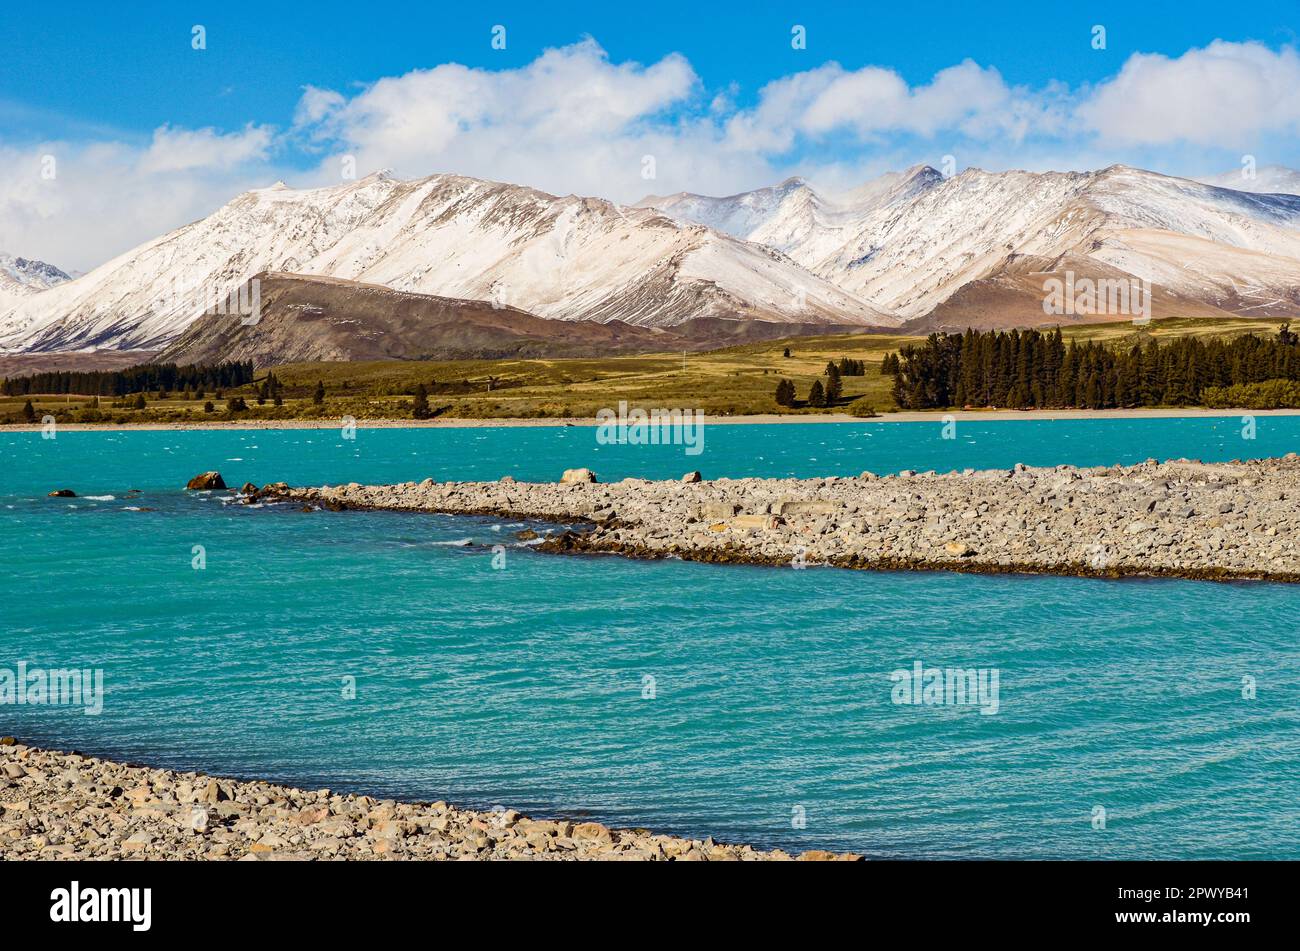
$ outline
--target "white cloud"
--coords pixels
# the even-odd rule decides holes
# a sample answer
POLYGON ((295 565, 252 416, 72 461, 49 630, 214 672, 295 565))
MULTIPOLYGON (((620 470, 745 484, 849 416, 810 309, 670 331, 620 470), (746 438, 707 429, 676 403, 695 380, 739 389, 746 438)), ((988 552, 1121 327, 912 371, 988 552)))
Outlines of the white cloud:
POLYGON ((1256 137, 1272 133, 1295 133, 1300 130, 1300 56, 1289 46, 1276 51, 1256 42, 1235 43, 1216 40, 1203 49, 1191 49, 1175 59, 1156 54, 1133 54, 1115 78, 1100 85, 1078 109, 1079 119, 1106 142, 1141 144, 1187 143, 1219 144, 1235 140, 1238 148, 1248 149, 1256 137))
POLYGON ((1010 134, 1019 138, 1028 131, 1028 119, 1038 116, 1041 127, 1051 115, 1041 95, 1008 86, 996 69, 982 67, 969 59, 938 72, 928 84, 912 87, 895 71, 873 65, 849 72, 835 63, 779 80, 763 88, 760 104, 750 115, 738 117, 733 128, 753 134, 757 129, 768 129, 754 140, 792 143, 791 129, 817 137, 848 129, 864 141, 892 131, 930 137, 943 132, 984 138, 1010 134))
MULTIPOLYGON (((798 153, 837 135, 876 145, 892 134, 1012 140, 1061 125, 1054 96, 1008 86, 998 71, 968 60, 937 73, 929 83, 912 87, 894 70, 871 66, 851 72, 832 62, 764 85, 751 108, 736 108, 739 90, 732 86, 708 94, 686 59, 673 54, 651 65, 614 64, 593 40, 548 51, 523 68, 495 71, 450 64, 380 80, 353 96, 308 87, 298 107, 294 129, 317 142, 332 142, 336 152, 355 155, 359 169, 389 167, 406 176, 450 171, 533 185, 550 191, 596 194, 622 201, 635 200, 649 191, 736 191, 768 182, 806 160, 798 153), (640 177, 643 156, 655 156, 656 178, 649 182, 640 177)), ((338 174, 335 158, 321 164, 321 177, 338 174)))
POLYGON ((257 126, 251 123, 239 132, 223 134, 212 128, 189 130, 164 126, 155 130, 151 145, 138 162, 139 171, 144 174, 209 169, 227 169, 252 161, 265 160, 272 141, 272 130, 266 126, 257 126))

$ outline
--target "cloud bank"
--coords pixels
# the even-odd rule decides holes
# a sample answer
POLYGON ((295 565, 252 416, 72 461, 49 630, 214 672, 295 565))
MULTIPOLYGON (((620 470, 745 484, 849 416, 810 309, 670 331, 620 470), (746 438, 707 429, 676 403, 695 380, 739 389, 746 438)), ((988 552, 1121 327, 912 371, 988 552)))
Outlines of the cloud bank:
POLYGON ((445 64, 389 77, 348 92, 307 86, 281 128, 252 123, 233 131, 162 126, 145 142, 101 140, 0 144, 0 250, 43 258, 66 268, 84 269, 214 209, 240 191, 282 178, 298 186, 330 184, 383 167, 409 178, 444 171, 525 184, 553 192, 598 195, 620 201, 683 190, 726 194, 770 183, 793 173, 845 188, 887 169, 953 156, 957 166, 1082 168, 1127 161, 1177 173, 1204 174, 1238 166, 1241 155, 1259 151, 1261 164, 1294 154, 1300 132, 1300 58, 1294 48, 1220 41, 1173 56, 1134 53, 1115 75, 1098 84, 1073 88, 1056 82, 1033 88, 1009 84, 995 66, 966 60, 941 70, 924 83, 909 84, 895 68, 873 65, 850 71, 834 61, 776 79, 756 90, 708 89, 687 59, 672 53, 653 63, 614 62, 594 40, 542 52, 519 68, 496 70, 445 64), (54 178, 41 175, 50 155, 58 167, 54 178))

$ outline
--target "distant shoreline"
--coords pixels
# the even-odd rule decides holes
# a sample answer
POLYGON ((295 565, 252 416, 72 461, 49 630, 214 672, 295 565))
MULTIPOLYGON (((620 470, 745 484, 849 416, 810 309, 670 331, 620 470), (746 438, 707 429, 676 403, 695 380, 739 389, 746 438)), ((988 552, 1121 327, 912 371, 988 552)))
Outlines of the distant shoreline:
MULTIPOLYGON (((733 416, 703 415, 702 420, 707 425, 844 424, 864 424, 941 421, 948 415, 961 422, 988 421, 1100 420, 1186 418, 1237 418, 1247 415, 1259 417, 1300 415, 1300 410, 1285 409, 1267 410, 1194 408, 1108 410, 980 410, 901 412, 866 418, 842 414, 764 414, 733 416)), ((58 430, 73 431, 289 430, 322 430, 339 428, 340 419, 319 420, 266 420, 179 422, 156 422, 133 424, 101 423, 58 423, 58 430)), ((551 427, 595 427, 600 423, 592 417, 564 418, 445 418, 426 420, 377 418, 356 420, 359 429, 426 429, 551 427)), ((39 432, 42 424, 17 424, 0 427, 0 431, 39 432)))

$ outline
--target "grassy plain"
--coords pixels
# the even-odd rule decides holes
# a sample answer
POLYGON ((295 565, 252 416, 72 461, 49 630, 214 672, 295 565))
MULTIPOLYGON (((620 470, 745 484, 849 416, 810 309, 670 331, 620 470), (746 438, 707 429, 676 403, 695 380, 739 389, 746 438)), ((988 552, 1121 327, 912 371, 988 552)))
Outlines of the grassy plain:
MULTIPOLYGON (((49 413, 66 422, 143 423, 198 423, 231 420, 337 419, 347 414, 360 419, 410 419, 413 393, 421 383, 429 390, 428 403, 435 417, 473 419, 513 418, 530 419, 589 417, 626 399, 630 406, 699 409, 712 417, 761 414, 808 415, 839 412, 862 396, 880 413, 897 410, 891 394, 892 377, 880 375, 882 358, 921 337, 899 335, 855 334, 797 338, 741 345, 703 353, 635 355, 592 359, 522 359, 441 361, 388 361, 290 364, 273 369, 282 386, 283 405, 258 404, 256 384, 188 400, 176 392, 161 400, 147 393, 145 409, 131 409, 129 398, 118 407, 111 398, 100 398, 97 410, 90 396, 31 396, 37 418, 49 413), (802 405, 814 380, 823 376, 827 362, 844 357, 865 362, 865 376, 843 376, 843 396, 835 406, 815 409, 802 405), (775 386, 782 377, 793 381, 800 404, 791 409, 775 404, 775 386), (248 409, 231 413, 229 399, 242 397, 248 409), (313 398, 318 382, 324 384, 325 398, 319 405, 313 398)), ((1240 318, 1227 320, 1167 319, 1139 328, 1128 322, 1063 327, 1066 340, 1097 340, 1117 346, 1187 335, 1230 336, 1245 333, 1275 333, 1281 321, 1240 318)), ((23 422, 25 397, 0 397, 0 421, 23 422)))

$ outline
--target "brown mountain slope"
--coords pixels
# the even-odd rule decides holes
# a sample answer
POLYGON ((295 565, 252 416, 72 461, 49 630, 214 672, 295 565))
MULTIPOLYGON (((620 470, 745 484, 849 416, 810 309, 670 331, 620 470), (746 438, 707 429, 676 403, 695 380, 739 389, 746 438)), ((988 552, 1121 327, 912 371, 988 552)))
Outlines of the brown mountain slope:
POLYGON ((1067 254, 1056 258, 1010 254, 1001 266, 985 277, 966 284, 926 315, 905 323, 908 332, 961 331, 968 327, 980 330, 1062 326, 1176 317, 1226 318, 1234 315, 1227 310, 1159 285, 1143 285, 1130 273, 1090 258, 1067 254), (1063 301, 1066 287, 1074 289, 1073 300, 1082 306, 1086 280, 1097 290, 1091 311, 1085 307, 1059 308, 1050 314, 1043 306, 1053 287, 1060 288, 1063 301), (1149 293, 1149 309, 1143 305, 1149 293))
MULTIPOLYGON (((205 363, 229 360, 251 360, 260 367, 299 362, 389 359, 455 359, 563 356, 595 356, 616 353, 698 350, 756 340, 804 334, 869 330, 859 325, 796 324, 701 317, 666 329, 622 323, 546 319, 509 306, 494 307, 491 303, 396 291, 385 286, 310 275, 265 273, 258 276, 260 300, 257 320, 233 313, 204 315, 193 322, 178 340, 157 357, 158 362, 205 363)), ((253 300, 247 284, 242 291, 244 301, 253 300)))

